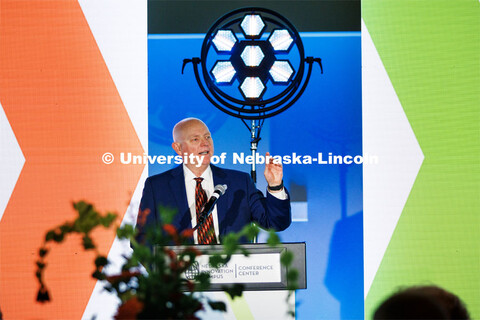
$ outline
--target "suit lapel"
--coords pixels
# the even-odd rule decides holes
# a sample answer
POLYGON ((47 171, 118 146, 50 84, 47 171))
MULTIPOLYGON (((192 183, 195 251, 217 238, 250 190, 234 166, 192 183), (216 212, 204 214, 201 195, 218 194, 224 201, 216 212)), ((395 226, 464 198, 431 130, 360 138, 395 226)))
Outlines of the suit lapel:
POLYGON ((181 165, 172 170, 172 178, 169 183, 174 195, 177 206, 179 211, 174 220, 174 224, 178 224, 180 230, 191 228, 191 216, 190 211, 188 207, 188 203, 186 193, 185 180, 183 170, 183 166, 181 165))
MULTIPOLYGON (((224 228, 222 228, 225 219, 227 215, 230 194, 227 186, 225 194, 219 198, 216 205, 217 207, 217 211, 220 233, 222 236, 224 228)), ((218 184, 226 184, 228 187, 230 183, 225 173, 222 169, 212 165, 211 166, 213 176, 214 186, 218 184)))

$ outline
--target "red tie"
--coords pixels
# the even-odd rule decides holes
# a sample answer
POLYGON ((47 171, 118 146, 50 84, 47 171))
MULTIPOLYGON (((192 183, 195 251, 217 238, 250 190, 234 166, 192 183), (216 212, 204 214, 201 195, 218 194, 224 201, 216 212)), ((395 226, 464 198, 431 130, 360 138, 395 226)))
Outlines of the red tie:
MULTIPOLYGON (((197 231, 198 235, 198 244, 217 244, 216 239, 213 221, 212 214, 210 214, 203 224, 199 227, 197 231)), ((195 195, 196 207, 197 225, 200 219, 200 214, 203 208, 207 201, 207 196, 205 191, 202 187, 201 183, 203 180, 203 178, 194 178, 196 182, 195 195)))

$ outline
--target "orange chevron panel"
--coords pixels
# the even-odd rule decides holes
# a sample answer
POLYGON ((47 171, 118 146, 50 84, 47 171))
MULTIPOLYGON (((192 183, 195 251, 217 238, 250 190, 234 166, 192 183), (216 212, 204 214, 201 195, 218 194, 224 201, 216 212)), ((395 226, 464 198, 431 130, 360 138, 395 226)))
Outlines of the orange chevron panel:
MULTIPOLYGON (((63 245, 54 247, 47 259, 46 279, 53 299, 51 303, 42 305, 35 302, 38 287, 34 275, 37 252, 47 229, 74 217, 71 201, 83 199, 91 201, 101 210, 116 210, 122 219, 144 167, 140 165, 102 164, 101 155, 107 151, 117 155, 120 151, 144 154, 141 145, 77 0, 32 1, 22 0, 2 0, 0 4, 0 99, 26 160, 25 164, 0 224, 0 307, 6 319, 44 318, 80 319, 96 282, 90 276, 93 269, 93 255, 82 251, 79 237, 68 239, 63 245)), ((102 229, 94 234, 101 252, 106 254, 114 241, 114 232, 102 229)))

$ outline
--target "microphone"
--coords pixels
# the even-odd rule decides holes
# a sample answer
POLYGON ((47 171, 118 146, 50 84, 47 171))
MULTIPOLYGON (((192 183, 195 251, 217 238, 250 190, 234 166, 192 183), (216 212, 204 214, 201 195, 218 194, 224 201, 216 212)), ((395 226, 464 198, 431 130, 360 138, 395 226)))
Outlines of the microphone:
POLYGON ((213 210, 218 198, 224 194, 228 186, 224 184, 222 185, 219 184, 215 186, 215 188, 213 194, 203 208, 202 213, 201 211, 199 221, 197 224, 193 229, 194 230, 198 229, 205 221, 211 213, 213 210))

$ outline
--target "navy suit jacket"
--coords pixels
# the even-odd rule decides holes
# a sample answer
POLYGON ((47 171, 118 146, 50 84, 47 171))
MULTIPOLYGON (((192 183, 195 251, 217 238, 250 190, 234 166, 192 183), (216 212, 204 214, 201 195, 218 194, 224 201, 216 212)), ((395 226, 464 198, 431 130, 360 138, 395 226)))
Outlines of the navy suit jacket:
MULTIPOLYGON (((246 173, 234 170, 222 169, 210 164, 215 185, 224 183, 228 187, 224 195, 219 198, 216 205, 219 225, 220 238, 231 232, 238 232, 246 225, 253 222, 266 229, 271 228, 281 232, 291 224, 291 215, 290 200, 280 200, 268 193, 266 197, 255 186, 250 176, 246 173)), ((158 211, 159 207, 177 208, 178 212, 172 223, 179 232, 191 228, 191 214, 188 207, 183 169, 183 164, 175 168, 160 174, 152 176, 146 179, 140 206, 141 210, 149 209, 145 227, 137 226, 139 232, 138 239, 143 239, 146 228, 160 223, 161 216, 158 211)))

